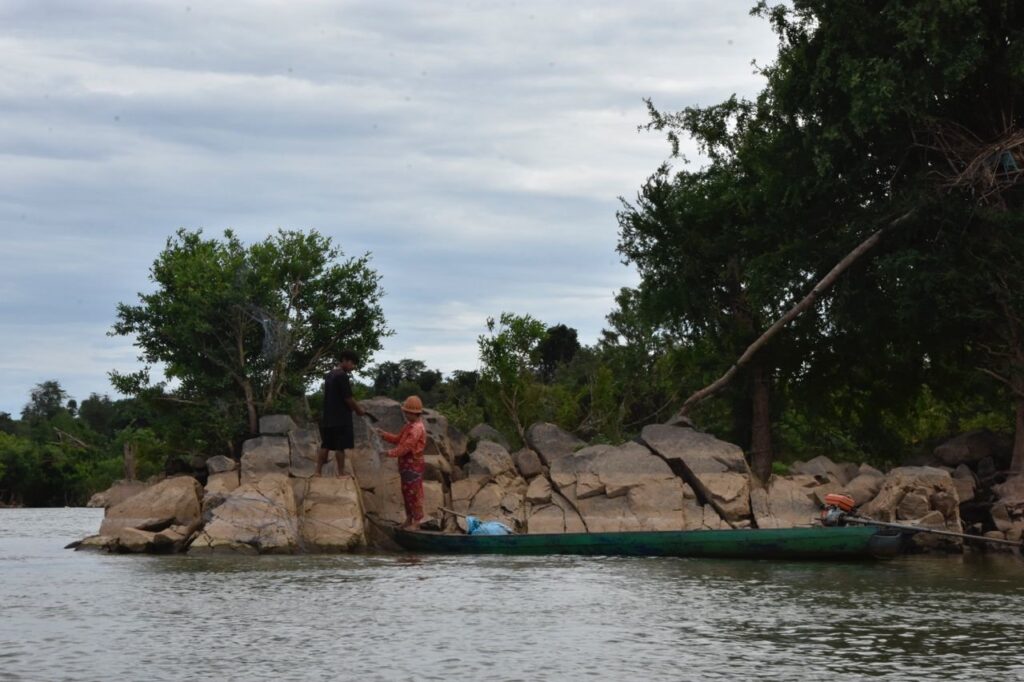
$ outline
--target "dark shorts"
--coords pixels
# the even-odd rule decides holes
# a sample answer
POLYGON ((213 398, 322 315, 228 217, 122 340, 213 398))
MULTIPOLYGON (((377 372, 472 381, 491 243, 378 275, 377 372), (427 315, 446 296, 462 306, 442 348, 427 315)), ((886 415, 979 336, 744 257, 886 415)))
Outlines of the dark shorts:
POLYGON ((346 426, 330 426, 326 427, 320 426, 321 448, 333 451, 348 450, 354 448, 354 430, 346 426))

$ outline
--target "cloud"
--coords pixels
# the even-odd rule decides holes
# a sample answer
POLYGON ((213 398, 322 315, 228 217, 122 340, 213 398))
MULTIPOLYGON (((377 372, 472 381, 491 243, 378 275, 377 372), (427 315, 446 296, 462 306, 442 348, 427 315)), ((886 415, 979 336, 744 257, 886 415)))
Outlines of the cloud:
POLYGON ((0 5, 0 45, 6 64, 0 75, 0 311, 0 410, 18 411, 34 383, 51 378, 75 382, 77 394, 107 390, 106 370, 135 366, 127 340, 105 338, 117 302, 131 302, 149 287, 148 268, 174 229, 203 227, 211 235, 231 226, 244 240, 259 240, 278 228, 319 229, 352 256, 370 251, 387 291, 384 309, 395 331, 380 358, 416 357, 445 370, 476 366, 476 341, 486 318, 507 310, 577 327, 584 343, 595 340, 618 288, 637 280, 615 254, 617 196, 631 197, 669 152, 662 135, 636 131, 646 119, 643 97, 668 110, 720 101, 734 92, 750 96, 760 87, 750 61, 770 62, 776 44, 766 23, 748 16, 746 6, 705 0, 631 4, 601 0, 578 2, 365 2, 142 3, 107 0, 39 3, 10 0, 0 5))

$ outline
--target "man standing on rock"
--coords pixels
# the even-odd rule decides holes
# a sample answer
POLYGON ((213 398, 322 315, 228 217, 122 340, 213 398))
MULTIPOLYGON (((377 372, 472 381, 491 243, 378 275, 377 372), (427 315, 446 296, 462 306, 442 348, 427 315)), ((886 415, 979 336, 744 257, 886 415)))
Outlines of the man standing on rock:
POLYGON ((354 351, 346 350, 339 354, 338 364, 325 376, 323 408, 320 430, 322 444, 318 454, 315 476, 321 476, 323 466, 327 459, 329 451, 334 451, 337 468, 336 476, 340 478, 344 475, 345 451, 354 448, 354 432, 353 413, 363 416, 367 413, 353 398, 350 375, 358 366, 358 356, 354 351))

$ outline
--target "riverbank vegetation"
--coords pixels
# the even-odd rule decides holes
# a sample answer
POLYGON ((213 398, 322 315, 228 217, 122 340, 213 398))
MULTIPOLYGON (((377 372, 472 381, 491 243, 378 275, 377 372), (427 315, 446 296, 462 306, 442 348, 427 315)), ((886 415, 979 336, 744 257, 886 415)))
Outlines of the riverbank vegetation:
MULTIPOLYGON (((496 311, 479 340, 479 365, 446 376, 417 359, 381 363, 364 369, 361 394, 402 397, 415 391, 463 430, 486 421, 518 444, 526 424, 550 420, 592 442, 622 442, 648 423, 685 418, 743 447, 762 479, 779 463, 821 454, 886 466, 912 459, 949 435, 980 427, 1015 435, 1012 469, 1024 466, 1024 7, 985 0, 931 3, 897 0, 857 3, 799 0, 786 6, 759 2, 753 11, 771 24, 780 39, 777 60, 759 68, 767 84, 756 98, 665 112, 650 101, 647 128, 666 135, 669 158, 619 210, 619 254, 641 274, 638 287, 620 291, 599 340, 584 346, 573 328, 521 312, 496 311), (706 163, 691 166, 679 153, 681 139, 694 139, 706 163), (686 400, 728 373, 712 400, 686 400), (789 311, 793 319, 759 347, 759 338, 789 311)), ((125 452, 137 452, 138 475, 203 455, 228 453, 255 429, 255 418, 274 409, 312 417, 317 411, 316 383, 341 345, 371 354, 388 333, 379 304, 383 292, 367 257, 345 260, 329 240, 315 233, 282 232, 248 248, 227 232, 223 241, 184 231, 172 238, 152 268, 156 291, 118 309, 114 333, 134 336, 148 363, 160 363, 169 382, 150 383, 147 372, 112 377, 124 401, 93 394, 79 406, 68 401, 55 380, 39 385, 18 421, 7 415, 0 424, 0 500, 30 504, 75 502, 120 474, 125 452)))

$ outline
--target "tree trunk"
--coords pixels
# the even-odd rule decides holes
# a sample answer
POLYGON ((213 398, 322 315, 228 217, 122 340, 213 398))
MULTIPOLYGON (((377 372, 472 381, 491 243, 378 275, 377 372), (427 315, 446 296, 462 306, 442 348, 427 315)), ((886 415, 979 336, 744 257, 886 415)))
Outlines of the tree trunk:
POLYGON ((251 434, 258 434, 259 428, 258 415, 255 395, 251 384, 248 380, 244 380, 242 384, 244 392, 248 416, 249 428, 251 434))
POLYGON ((771 474, 773 458, 771 427, 771 399, 770 370, 756 363, 751 369, 751 392, 752 408, 750 457, 752 473, 762 484, 767 483, 771 474))
POLYGON ((1012 459, 1010 467, 1010 476, 1024 475, 1024 398, 1019 398, 1016 403, 1016 421, 1014 442, 1012 459))
POLYGON ((129 481, 136 481, 136 449, 134 443, 130 441, 125 441, 123 448, 123 470, 124 478, 129 481))

